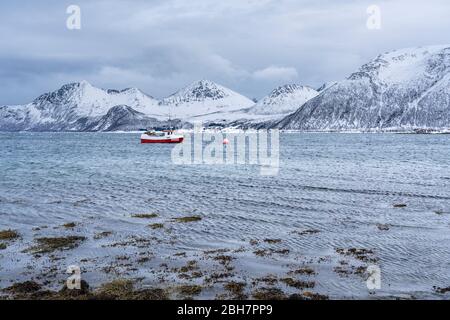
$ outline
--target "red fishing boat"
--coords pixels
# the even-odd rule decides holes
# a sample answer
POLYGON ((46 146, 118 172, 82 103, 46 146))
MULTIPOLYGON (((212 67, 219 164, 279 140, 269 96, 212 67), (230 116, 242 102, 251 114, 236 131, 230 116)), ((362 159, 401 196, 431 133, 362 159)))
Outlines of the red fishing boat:
POLYGON ((151 130, 146 132, 141 135, 141 143, 179 143, 183 142, 184 138, 184 136, 180 134, 175 133, 175 131, 171 130, 155 131, 157 130, 151 130))

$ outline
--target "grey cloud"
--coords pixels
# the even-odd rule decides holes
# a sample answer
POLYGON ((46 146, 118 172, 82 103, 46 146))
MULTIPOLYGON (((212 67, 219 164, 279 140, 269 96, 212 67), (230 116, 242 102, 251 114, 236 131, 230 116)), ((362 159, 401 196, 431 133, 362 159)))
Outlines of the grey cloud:
POLYGON ((1 2, 0 8, 0 104, 27 103, 44 91, 53 90, 65 83, 85 79, 97 86, 119 88, 135 86, 157 97, 165 96, 196 79, 210 79, 251 97, 261 97, 277 86, 289 81, 317 87, 325 82, 344 78, 361 65, 381 52, 404 47, 447 43, 450 21, 444 14, 450 11, 450 2, 443 0, 432 0, 425 2, 417 0, 380 1, 352 0, 333 1, 329 0, 246 0, 215 1, 211 0, 159 0, 155 1, 133 0, 95 0, 45 1, 29 1, 1 2), (65 29, 66 7, 73 3, 79 5, 82 11, 82 29, 77 32, 65 29), (382 29, 374 32, 366 28, 366 7, 375 3, 382 9, 382 29))

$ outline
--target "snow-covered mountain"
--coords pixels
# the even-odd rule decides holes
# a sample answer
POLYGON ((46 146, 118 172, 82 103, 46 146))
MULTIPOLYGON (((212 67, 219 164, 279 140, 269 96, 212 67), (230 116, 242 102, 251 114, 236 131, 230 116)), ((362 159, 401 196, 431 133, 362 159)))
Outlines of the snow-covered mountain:
POLYGON ((158 107, 158 101, 135 88, 124 89, 120 91, 116 90, 105 90, 94 87, 84 80, 80 82, 68 84, 53 92, 47 93, 40 96, 31 103, 21 106, 6 106, 0 107, 0 130, 5 131, 15 131, 22 130, 43 131, 78 130, 83 131, 85 125, 102 117, 109 113, 112 108, 119 105, 126 105, 141 113, 151 115, 154 108, 158 107))
POLYGON ((204 116, 207 118, 211 115, 214 117, 222 118, 224 114, 250 107, 255 104, 250 99, 231 90, 208 80, 201 80, 195 82, 166 98, 161 101, 160 105, 169 108, 171 113, 177 118, 187 119, 192 118, 198 118, 204 116))
POLYGON ((147 113, 151 113, 152 109, 158 105, 158 101, 135 88, 130 88, 122 90, 110 90, 100 89, 93 86, 86 81, 68 84, 63 86, 58 90, 54 92, 44 94, 37 98, 33 103, 41 112, 44 117, 51 116, 63 117, 67 120, 71 115, 75 116, 92 117, 105 115, 109 109, 117 105, 127 105, 140 112, 147 113))
MULTIPOLYGON (((194 83, 163 100, 159 101, 135 88, 120 90, 103 89, 97 88, 85 81, 65 85, 55 91, 41 95, 31 103, 25 105, 0 107, 0 131, 64 131, 68 130, 81 131, 136 130, 147 127, 166 124, 169 114, 173 118, 177 118, 179 122, 198 120, 213 121, 220 119, 230 120, 230 113, 250 107, 254 104, 251 100, 231 90, 210 81, 202 80, 194 83)), ((235 120, 236 116, 232 114, 231 119, 235 120)))
POLYGON ((383 54, 363 66, 345 80, 326 84, 317 91, 308 87, 296 85, 288 85, 277 88, 256 104, 249 99, 229 89, 208 80, 198 81, 160 101, 134 88, 122 90, 108 90, 96 88, 85 81, 65 85, 53 92, 44 94, 26 105, 0 107, 0 131, 88 131, 133 130, 166 124, 169 113, 181 126, 188 127, 195 121, 201 120, 214 126, 250 127, 254 128, 273 127, 289 129, 321 131, 340 130, 406 130, 426 128, 433 129, 450 129, 450 45, 404 49, 383 54))
POLYGON ((313 130, 407 130, 423 128, 442 129, 450 127, 450 45, 403 49, 382 54, 372 61, 364 65, 356 72, 352 74, 345 80, 323 88, 319 95, 307 102, 294 113, 287 116, 274 126, 284 129, 313 130))
POLYGON ((288 114, 294 112, 306 102, 318 95, 317 91, 307 86, 302 86, 294 84, 290 84, 281 86, 273 90, 270 94, 259 101, 253 107, 248 110, 248 114, 263 115, 277 115, 288 114))

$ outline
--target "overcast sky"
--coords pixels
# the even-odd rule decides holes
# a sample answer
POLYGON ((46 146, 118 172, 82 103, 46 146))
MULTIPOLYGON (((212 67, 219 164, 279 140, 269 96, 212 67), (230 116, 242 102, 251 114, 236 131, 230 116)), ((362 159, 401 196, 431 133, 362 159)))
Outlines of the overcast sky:
POLYGON ((450 43, 450 0, 386 0, 382 1, 348 0, 175 0, 87 0, 55 1, 17 0, 0 2, 0 104, 20 104, 29 102, 42 93, 55 90, 65 83, 86 80, 99 87, 116 88, 137 87, 157 98, 168 95, 195 80, 207 79, 220 83, 249 97, 261 98, 277 86, 287 83, 297 83, 317 87, 326 82, 345 78, 360 66, 380 53, 399 48, 450 43), (70 30, 66 28, 67 6, 75 4, 81 8, 81 30, 70 30), (367 7, 377 4, 381 10, 381 30, 367 29, 367 7))

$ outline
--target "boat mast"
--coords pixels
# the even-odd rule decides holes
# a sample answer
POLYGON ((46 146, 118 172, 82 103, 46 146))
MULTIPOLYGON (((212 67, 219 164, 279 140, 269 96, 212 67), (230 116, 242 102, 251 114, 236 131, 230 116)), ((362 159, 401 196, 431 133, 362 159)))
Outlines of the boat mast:
POLYGON ((169 124, 169 129, 171 133, 172 130, 171 115, 171 109, 170 108, 172 107, 169 106, 169 120, 168 118, 169 124))

